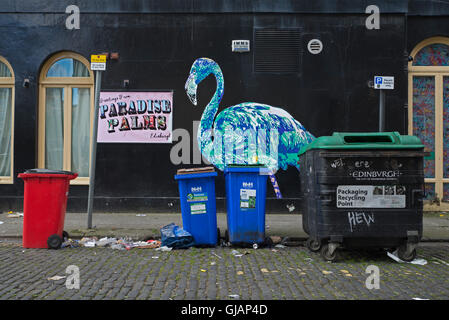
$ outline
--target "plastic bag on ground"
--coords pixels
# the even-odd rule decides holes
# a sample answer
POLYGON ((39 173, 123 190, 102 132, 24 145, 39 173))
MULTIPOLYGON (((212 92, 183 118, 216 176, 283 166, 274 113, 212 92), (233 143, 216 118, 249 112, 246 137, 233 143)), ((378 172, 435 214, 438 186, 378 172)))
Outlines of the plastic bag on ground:
POLYGON ((160 229, 161 235, 161 246, 164 246, 174 248, 186 248, 190 247, 194 245, 194 240, 192 235, 188 232, 173 223, 165 226, 160 229))

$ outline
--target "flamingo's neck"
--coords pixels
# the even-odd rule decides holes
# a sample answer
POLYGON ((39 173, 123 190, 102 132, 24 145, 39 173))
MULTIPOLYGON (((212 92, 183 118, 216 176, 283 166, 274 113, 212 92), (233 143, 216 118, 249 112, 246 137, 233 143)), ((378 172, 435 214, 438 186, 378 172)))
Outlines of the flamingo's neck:
POLYGON ((213 133, 213 123, 221 101, 224 91, 224 82, 223 75, 218 65, 215 64, 211 73, 216 77, 217 87, 214 95, 206 107, 202 115, 197 134, 197 139, 200 150, 204 157, 210 162, 216 165, 214 150, 213 133))
POLYGON ((207 130, 211 130, 213 126, 213 122, 223 96, 224 90, 224 80, 223 75, 218 65, 215 65, 212 73, 216 79, 217 87, 215 92, 212 98, 206 107, 202 115, 200 125, 201 134, 207 130))

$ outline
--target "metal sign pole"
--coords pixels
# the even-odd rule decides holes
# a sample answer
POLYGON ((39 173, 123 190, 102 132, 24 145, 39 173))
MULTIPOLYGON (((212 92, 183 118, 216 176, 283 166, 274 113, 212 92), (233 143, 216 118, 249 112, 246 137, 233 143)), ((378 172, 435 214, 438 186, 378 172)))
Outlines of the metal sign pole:
POLYGON ((96 162, 97 140, 98 123, 99 103, 100 96, 101 84, 102 71, 96 71, 95 96, 95 107, 92 137, 90 166, 89 179, 88 205, 87 216, 88 214, 87 228, 90 229, 92 228, 92 219, 94 188, 95 178, 96 162))
POLYGON ((385 128, 385 95, 384 90, 380 89, 379 92, 379 132, 384 132, 385 128))

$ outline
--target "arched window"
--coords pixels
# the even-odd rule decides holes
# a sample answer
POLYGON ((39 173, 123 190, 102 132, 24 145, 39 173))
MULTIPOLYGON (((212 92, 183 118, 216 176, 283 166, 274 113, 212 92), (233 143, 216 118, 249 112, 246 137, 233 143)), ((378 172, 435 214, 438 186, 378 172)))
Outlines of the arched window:
POLYGON ((90 140, 92 129, 92 121, 94 109, 93 93, 94 83, 93 73, 89 69, 89 63, 83 56, 70 52, 62 52, 50 58, 44 65, 41 71, 39 91, 40 96, 39 105, 39 143, 38 166, 44 168, 77 172, 79 177, 71 182, 74 184, 89 184, 90 140))
POLYGON ((408 65, 409 75, 409 133, 418 136, 423 142, 425 149, 430 155, 424 158, 424 169, 427 195, 430 199, 435 198, 449 202, 449 38, 441 37, 434 37, 423 41, 416 46, 410 54, 413 59, 408 65))
POLYGON ((15 86, 14 74, 11 65, 4 58, 0 56, 0 184, 9 184, 13 183, 13 156, 14 134, 14 84, 15 86))
POLYGON ((413 60, 413 66, 449 66, 449 45, 442 43, 433 43, 423 47, 423 48, 418 51, 413 60))

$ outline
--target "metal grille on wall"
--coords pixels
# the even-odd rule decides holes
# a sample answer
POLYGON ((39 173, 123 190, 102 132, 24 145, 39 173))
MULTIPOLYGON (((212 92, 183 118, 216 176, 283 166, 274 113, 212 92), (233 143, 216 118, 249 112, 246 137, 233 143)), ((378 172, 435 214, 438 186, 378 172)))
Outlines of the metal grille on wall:
POLYGON ((265 73, 300 73, 301 55, 301 46, 300 29, 264 29, 255 29, 254 38, 254 72, 265 73))

